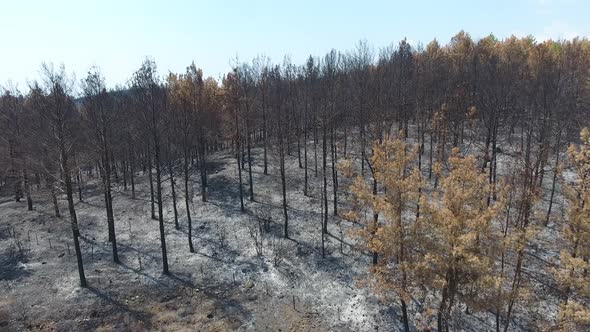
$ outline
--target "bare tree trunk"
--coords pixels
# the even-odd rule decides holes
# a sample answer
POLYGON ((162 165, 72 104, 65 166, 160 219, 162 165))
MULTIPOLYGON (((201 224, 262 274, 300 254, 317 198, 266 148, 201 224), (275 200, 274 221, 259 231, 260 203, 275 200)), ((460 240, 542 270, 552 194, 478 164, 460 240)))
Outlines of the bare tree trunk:
POLYGON ((241 148, 241 166, 242 170, 245 170, 246 168, 246 151, 245 146, 246 146, 245 142, 241 142, 240 146, 241 148))
POLYGON ((148 161, 148 176, 150 187, 150 192, 151 212, 151 218, 155 220, 157 219, 155 215, 155 204, 154 195, 153 178, 152 169, 151 154, 150 147, 148 144, 148 151, 147 155, 148 161))
POLYGON ((287 133, 286 136, 287 136, 286 138, 287 156, 291 156, 291 135, 289 121, 289 117, 287 114, 287 125, 285 129, 287 133))
POLYGON ((16 174, 18 174, 16 170, 12 170, 14 181, 14 194, 15 202, 20 202, 20 200, 22 196, 21 190, 21 186, 20 177, 16 174))
POLYGON ((494 131, 492 143, 492 156, 491 165, 492 169, 491 173, 492 193, 492 197, 494 201, 497 199, 496 182, 497 184, 497 154, 498 150, 497 145, 497 137, 498 129, 497 122, 494 128, 494 131))
POLYGON ((184 149, 184 169, 185 203, 187 216, 188 228, 188 234, 189 250, 192 254, 194 252, 194 248, 192 240, 192 221, 190 211, 190 203, 189 180, 189 161, 187 148, 184 149))
MULTIPOLYGON (((263 112, 263 144, 264 164, 264 174, 266 175, 268 174, 267 165, 268 165, 267 158, 267 129, 266 112, 266 108, 264 104, 264 100, 263 99, 263 104, 262 108, 263 112)), ((263 93, 263 98, 264 98, 264 94, 263 93)))
POLYGON ((404 332, 408 332, 410 331, 409 324, 406 302, 402 299, 401 300, 402 317, 402 321, 404 326, 404 332))
POLYGON ((323 189, 324 211, 324 215, 323 232, 328 233, 327 225, 328 221, 328 212, 327 189, 327 174, 326 176, 327 170, 327 132, 326 125, 324 122, 323 126, 322 144, 323 146, 322 152, 323 162, 322 172, 323 178, 323 189))
POLYGON ((307 139, 308 135, 307 129, 304 128, 304 195, 308 197, 308 163, 307 144, 307 139))
POLYGON ((109 146, 105 140, 103 140, 103 186, 105 194, 105 203, 108 225, 108 230, 109 240, 112 245, 113 257, 113 261, 118 264, 119 262, 114 221, 113 202, 112 198, 111 185, 111 159, 108 158, 113 155, 111 153, 109 156, 109 146))
MULTIPOLYGON (((109 214, 108 212, 109 224, 109 233, 113 235, 112 236, 111 242, 113 254, 113 260, 115 263, 119 263, 118 252, 117 246, 116 235, 114 221, 114 217, 112 203, 112 195, 110 189, 109 189, 107 194, 109 203, 108 206, 109 214)), ((108 181, 108 185, 110 186, 110 181, 108 181)))
POLYGON ((176 202, 176 198, 175 183, 171 158, 169 158, 168 166, 169 170, 171 188, 174 216, 175 226, 176 230, 179 230, 180 228, 178 220, 178 214, 176 202))
POLYGON ((252 172, 252 168, 251 147, 251 139, 249 130, 248 128, 247 139, 247 147, 248 163, 249 183, 249 187, 250 201, 254 201, 253 179, 252 172))
MULTIPOLYGON (((103 162, 101 165, 99 168, 99 171, 102 182, 103 196, 105 204, 105 212, 107 217, 108 239, 109 242, 112 241, 112 234, 110 224, 109 203, 107 190, 106 177, 106 170, 103 162)), ((104 159, 104 154, 103 157, 104 159)))
POLYGON ((116 159, 114 158, 114 154, 111 150, 110 162, 112 169, 113 173, 114 171, 115 181, 118 185, 120 181, 120 180, 118 172, 117 167, 116 159))
POLYGON ((321 234, 321 248, 322 258, 325 258, 325 234, 326 232, 324 230, 324 211, 325 213, 324 206, 324 192, 322 189, 321 194, 321 201, 320 199, 321 206, 320 211, 321 209, 321 215, 322 231, 320 232, 321 234))
POLYGON ((84 271, 81 251, 78 239, 80 235, 79 230, 73 197, 73 193, 68 159, 63 140, 60 144, 61 169, 63 170, 65 186, 69 212, 71 221, 72 232, 73 236, 78 268, 80 283, 80 287, 87 287, 87 284, 84 271))
POLYGON ((288 217, 287 208, 286 179, 285 160, 285 156, 283 143, 283 139, 281 137, 279 150, 280 155, 280 165, 281 181, 282 187, 283 201, 284 225, 284 237, 289 239, 288 230, 288 217))
POLYGON ((236 151, 237 157, 237 164, 238 170, 239 184, 240 204, 240 208, 241 212, 245 212, 243 197, 242 173, 241 160, 242 157, 241 152, 241 143, 239 127, 236 123, 237 129, 237 137, 236 141, 237 147, 236 151))
POLYGON ((53 180, 49 180, 49 177, 48 179, 51 195, 54 208, 55 216, 59 218, 60 217, 61 217, 58 203, 55 191, 55 184, 53 180))
POLYGON ((28 211, 32 211, 33 209, 33 202, 31 196, 31 192, 30 183, 28 177, 27 169, 23 167, 23 180, 24 186, 27 202, 28 211))
MULTIPOLYGON (((379 215, 378 213, 374 211, 373 216, 373 229, 372 231, 374 236, 374 234, 378 227, 379 219, 379 215)), ((372 263, 373 265, 377 265, 378 261, 378 252, 373 250, 372 255, 372 263)), ((373 195, 377 195, 377 181, 374 174, 373 175, 373 195)))
POLYGON ((334 142, 334 128, 332 125, 331 130, 331 157, 332 161, 333 189, 333 215, 336 216, 338 215, 338 211, 337 207, 338 203, 337 195, 338 189, 338 182, 336 166, 337 160, 337 151, 336 146, 334 142))
POLYGON ((81 202, 83 201, 82 190, 81 178, 80 174, 80 170, 79 169, 76 175, 77 183, 77 184, 79 200, 81 202))
POLYGON ((315 175, 316 179, 318 175, 318 164, 317 147, 318 135, 317 124, 314 123, 314 161, 315 175))
POLYGON ((560 153, 561 133, 561 129, 558 134, 557 141, 555 149, 555 165, 553 171, 553 175, 551 192, 549 202, 548 209, 545 221, 545 226, 548 226, 550 219, 552 211, 552 207, 553 203, 557 180, 559 171, 560 153))
POLYGON ((201 181, 201 198, 203 202, 207 202, 208 198, 207 189, 208 189, 207 168, 206 150, 207 144, 203 131, 203 128, 200 128, 199 152, 198 156, 199 158, 199 162, 201 181))
POLYGON ((127 180, 128 164, 126 160, 123 160, 122 163, 122 169, 123 179, 124 187, 124 191, 127 191, 127 180))
POLYGON ((520 288, 523 252, 519 250, 517 262, 515 270, 515 274, 512 285, 511 289, 510 298, 507 309, 506 314, 506 320, 504 326, 504 332, 507 332, 510 324, 511 317, 518 292, 520 288))
POLYGON ((163 265, 163 274, 169 274, 167 255, 167 251, 165 235, 163 213, 162 186, 161 176, 160 157, 160 149, 158 139, 154 134, 155 161, 156 177, 157 194, 158 216, 159 223, 161 244, 163 265))
POLYGON ((429 164, 428 177, 429 181, 432 177, 433 169, 433 155, 434 135, 432 131, 431 129, 430 135, 429 156, 429 164))
POLYGON ((131 155, 130 160, 130 177, 132 193, 131 199, 135 199, 135 188, 134 171, 135 173, 134 164, 134 157, 135 156, 131 155))
POLYGON ((364 175, 365 173, 365 161, 366 157, 365 152, 366 154, 365 148, 366 144, 365 129, 364 123, 361 122, 360 128, 361 150, 361 174, 364 175))
POLYGON ((298 126, 297 131, 297 150, 298 162, 298 166, 299 168, 303 168, 301 156, 301 147, 300 149, 301 143, 301 136, 300 129, 298 126))
MULTIPOLYGON (((422 186, 420 185, 418 189, 418 194, 416 206, 416 212, 415 219, 417 223, 420 217, 420 202, 422 194, 422 186)), ((419 172, 422 177, 422 156, 424 145, 422 144, 423 145, 419 145, 419 151, 418 168, 419 172)))
POLYGON ((344 141, 343 152, 343 156, 346 160, 347 157, 347 153, 348 139, 348 126, 346 123, 344 126, 344 141))

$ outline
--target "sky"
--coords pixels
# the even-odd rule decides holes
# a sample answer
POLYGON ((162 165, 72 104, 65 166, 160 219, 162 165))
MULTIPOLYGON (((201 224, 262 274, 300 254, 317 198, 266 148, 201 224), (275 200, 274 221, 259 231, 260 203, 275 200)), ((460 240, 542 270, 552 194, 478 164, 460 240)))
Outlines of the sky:
POLYGON ((248 61, 258 55, 265 55, 280 63, 287 54, 294 63, 303 63, 309 55, 320 56, 332 49, 343 51, 352 50, 360 40, 366 40, 375 50, 397 43, 404 38, 414 45, 418 43, 426 44, 433 39, 445 44, 462 29, 476 40, 492 33, 499 38, 532 35, 539 40, 590 36, 590 0, 458 0, 422 1, 418 0, 390 1, 357 0, 238 1, 216 0, 208 1, 96 0, 92 1, 80 0, 0 0, 0 86, 13 85, 26 92, 28 83, 39 79, 39 67, 44 62, 62 65, 80 81, 92 66, 98 66, 105 77, 109 87, 124 85, 146 57, 154 58, 161 76, 171 72, 182 72, 193 62, 204 71, 205 76, 219 78, 230 69, 235 60, 248 61))

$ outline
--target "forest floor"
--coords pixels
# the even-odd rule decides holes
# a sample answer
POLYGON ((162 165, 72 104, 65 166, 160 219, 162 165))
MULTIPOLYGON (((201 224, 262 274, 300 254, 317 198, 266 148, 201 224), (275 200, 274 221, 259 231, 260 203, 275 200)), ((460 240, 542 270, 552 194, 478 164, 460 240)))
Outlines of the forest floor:
POLYGON ((340 331, 379 330, 396 330, 399 323, 396 307, 383 304, 357 282, 367 277, 371 257, 354 248, 348 231, 355 226, 332 216, 332 201, 330 207, 329 233, 326 237, 326 259, 321 256, 320 176, 314 177, 314 168, 310 167, 310 192, 308 197, 303 195, 303 170, 298 167, 297 158, 291 155, 288 170, 289 241, 282 239, 283 224, 281 184, 278 169, 269 166, 269 175, 263 175, 261 149, 255 149, 253 172, 255 200, 250 202, 247 180, 247 170, 243 171, 246 212, 240 212, 236 162, 227 151, 209 156, 209 202, 202 203, 197 173, 191 177, 194 254, 189 252, 182 177, 176 178, 180 229, 175 230, 169 177, 163 178, 166 237, 171 275, 162 275, 161 256, 158 222, 150 218, 149 185, 147 175, 137 172, 136 199, 131 199, 131 190, 124 191, 121 180, 115 187, 114 208, 120 264, 113 264, 108 235, 103 195, 96 179, 90 178, 83 188, 83 201, 76 203, 85 271, 89 285, 86 289, 78 287, 78 275, 65 196, 60 197, 61 218, 55 218, 49 196, 38 188, 33 191, 34 211, 27 211, 25 199, 17 203, 4 196, 0 204, 0 330, 181 330, 220 331, 235 330, 304 331, 336 330, 340 331), (264 238, 262 256, 258 256, 250 232, 259 215, 272 219, 264 238))
MULTIPOLYGON (((89 288, 80 288, 65 196, 60 197, 61 218, 55 218, 49 197, 40 188, 33 191, 34 211, 27 211, 25 199, 18 203, 0 196, 0 330, 78 331, 82 330, 121 331, 133 330, 200 331, 252 330, 261 331, 400 331, 400 311, 395 301, 381 301, 359 282, 368 279, 371 257, 355 247, 350 231, 358 226, 333 216, 332 191, 329 186, 329 233, 326 237, 326 258, 321 256, 321 168, 315 177, 313 151, 309 151, 309 196, 303 195, 303 169, 299 168, 297 156, 289 156, 287 166, 288 188, 289 240, 282 239, 283 225, 281 182, 276 160, 269 158, 269 175, 263 175, 261 148, 255 148, 253 158, 254 201, 249 201, 248 169, 243 170, 245 213, 240 211, 237 163, 229 151, 212 154, 209 159, 209 202, 201 202, 198 173, 193 173, 191 180, 194 254, 189 252, 183 185, 180 175, 176 178, 180 230, 175 230, 169 177, 163 178, 166 235, 170 274, 162 275, 158 221, 150 218, 150 194, 147 176, 138 171, 136 181, 136 199, 131 199, 131 189, 123 190, 122 180, 115 185, 114 208, 116 231, 121 264, 113 264, 108 236, 103 194, 95 178, 86 179, 83 192, 84 201, 75 203, 80 227, 84 266, 89 288), (257 226, 257 216, 269 217, 273 220, 264 236, 262 256, 257 255, 250 230, 257 226)), ((493 330, 492 316, 470 315, 464 331, 493 330)), ((340 196, 346 196, 347 180, 341 179, 340 196)), ((528 330, 526 319, 514 328, 528 330)), ((346 197, 340 197, 340 211, 344 210, 346 197)), ((548 231, 542 238, 554 236, 554 231, 548 231)), ((540 315, 546 315, 547 309, 540 309, 540 315)), ((540 252, 540 259, 550 259, 540 252)))

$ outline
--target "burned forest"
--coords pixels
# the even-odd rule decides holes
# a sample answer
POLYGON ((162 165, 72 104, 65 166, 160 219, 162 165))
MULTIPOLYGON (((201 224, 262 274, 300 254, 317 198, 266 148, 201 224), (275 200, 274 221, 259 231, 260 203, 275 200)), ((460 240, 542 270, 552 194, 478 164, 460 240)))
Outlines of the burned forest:
POLYGON ((405 39, 379 50, 362 40, 348 50, 333 50, 298 62, 288 57, 276 61, 262 55, 243 61, 233 61, 231 70, 217 78, 205 75, 197 58, 179 73, 161 69, 153 58, 136 59, 136 70, 128 73, 128 80, 115 86, 97 65, 78 78, 63 65, 44 62, 26 86, 2 84, 0 100, 0 330, 7 331, 234 331, 588 331, 590 327, 590 187, 590 42, 585 38, 537 41, 534 37, 474 38, 462 30, 446 42, 413 43, 405 39))

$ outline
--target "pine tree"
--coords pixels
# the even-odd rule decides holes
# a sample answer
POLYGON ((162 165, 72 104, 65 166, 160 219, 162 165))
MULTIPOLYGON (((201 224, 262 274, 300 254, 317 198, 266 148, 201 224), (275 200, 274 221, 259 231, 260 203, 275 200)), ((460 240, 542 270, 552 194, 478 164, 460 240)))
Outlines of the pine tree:
MULTIPOLYGON (((358 234, 370 251, 378 255, 379 259, 372 267, 377 292, 383 295, 394 294, 400 299, 405 331, 409 331, 407 304, 411 298, 411 290, 412 272, 408 267, 413 259, 414 252, 412 245, 418 242, 414 235, 413 229, 415 218, 405 218, 405 213, 418 198, 418 189, 421 185, 422 179, 419 169, 413 165, 417 159, 418 149, 410 149, 404 139, 404 134, 402 130, 396 139, 388 138, 381 143, 375 142, 370 166, 375 181, 367 181, 363 176, 357 175, 351 187, 351 192, 354 198, 354 209, 345 214, 345 218, 360 221, 362 209, 370 209, 382 218, 379 223, 376 217, 366 221, 365 226, 358 234), (378 187, 383 188, 382 193, 376 193, 374 189, 375 182, 378 187)), ((345 175, 352 176, 351 164, 350 160, 341 167, 345 175)))
POLYGON ((568 219, 562 229, 563 246, 560 255, 560 266, 555 271, 556 278, 562 289, 562 299, 559 314, 559 329, 565 331, 581 331, 590 329, 590 276, 588 272, 590 268, 590 204, 586 204, 590 201, 590 131, 587 127, 581 131, 581 142, 579 146, 571 145, 568 150, 568 154, 577 176, 574 182, 567 185, 565 193, 569 204, 568 219))
POLYGON ((434 168, 440 178, 440 185, 430 198, 421 196, 421 213, 415 232, 421 234, 418 251, 423 253, 420 261, 416 262, 413 268, 428 290, 439 297, 437 312, 437 325, 439 331, 448 331, 452 313, 458 302, 477 309, 482 308, 487 301, 485 294, 493 287, 495 280, 492 273, 494 239, 492 229, 492 221, 499 213, 502 204, 487 204, 491 189, 485 173, 481 173, 473 156, 461 157, 458 148, 453 148, 449 161, 450 170, 447 175, 442 174, 440 164, 434 168))

